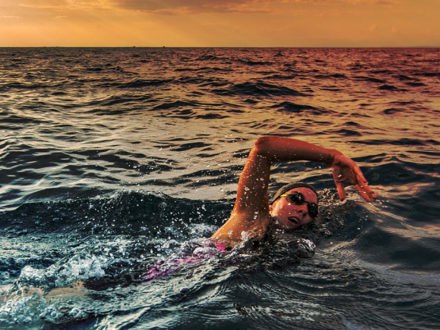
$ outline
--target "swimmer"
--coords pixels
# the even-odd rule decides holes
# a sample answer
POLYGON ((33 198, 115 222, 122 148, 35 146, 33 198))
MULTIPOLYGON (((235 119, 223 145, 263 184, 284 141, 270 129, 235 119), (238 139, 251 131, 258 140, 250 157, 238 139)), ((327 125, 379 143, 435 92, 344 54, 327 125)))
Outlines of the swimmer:
POLYGON ((239 180, 236 199, 233 209, 229 218, 211 237, 214 242, 232 247, 249 238, 261 240, 272 226, 287 231, 292 231, 313 221, 318 216, 318 194, 312 186, 302 183, 295 183, 284 186, 268 201, 268 189, 271 166, 272 162, 305 160, 324 163, 332 167, 333 178, 340 200, 343 201, 346 197, 344 186, 344 182, 354 185, 362 198, 370 203, 379 196, 371 190, 359 167, 354 161, 335 149, 329 149, 295 139, 282 137, 269 136, 258 138, 249 155, 239 180))
MULTIPOLYGON (((215 246, 215 251, 224 251, 237 245, 244 240, 251 238, 257 240, 263 239, 270 228, 276 227, 286 231, 291 231, 311 222, 318 217, 318 195, 313 187, 304 183, 294 183, 281 187, 269 201, 267 194, 270 174, 270 167, 273 162, 284 161, 306 160, 324 163, 332 167, 333 177, 340 199, 345 200, 344 182, 355 185, 358 192, 368 203, 378 197, 370 188, 359 167, 355 162, 337 150, 324 148, 319 146, 295 139, 271 136, 258 138, 251 151, 239 180, 236 200, 230 216, 226 223, 213 234, 209 244, 215 246)), ((143 280, 148 281, 166 276, 179 270, 182 266, 195 264, 216 253, 206 245, 202 250, 196 249, 192 255, 179 257, 155 264, 145 271, 141 276, 143 280)), ((84 295, 87 287, 96 287, 96 284, 79 282, 72 288, 57 288, 49 292, 46 297, 52 299, 71 295, 80 296, 84 295)))

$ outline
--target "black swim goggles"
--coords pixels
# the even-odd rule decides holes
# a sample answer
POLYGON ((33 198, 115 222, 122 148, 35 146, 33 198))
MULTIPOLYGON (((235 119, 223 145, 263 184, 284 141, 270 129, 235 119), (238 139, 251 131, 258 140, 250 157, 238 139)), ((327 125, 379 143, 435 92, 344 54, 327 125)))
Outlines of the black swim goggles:
POLYGON ((309 215, 313 218, 317 217, 318 213, 318 205, 315 203, 310 202, 306 201, 304 195, 299 192, 295 192, 291 194, 287 193, 280 195, 280 197, 285 197, 289 203, 297 205, 300 205, 307 204, 308 210, 309 215))

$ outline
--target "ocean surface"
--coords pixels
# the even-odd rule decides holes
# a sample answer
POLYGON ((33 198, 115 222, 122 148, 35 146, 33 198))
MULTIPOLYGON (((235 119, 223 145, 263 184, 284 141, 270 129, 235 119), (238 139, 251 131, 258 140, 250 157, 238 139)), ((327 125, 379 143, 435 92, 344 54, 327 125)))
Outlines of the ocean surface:
POLYGON ((440 49, 371 49, 61 48, 0 48, 0 329, 440 329, 440 49), (226 253, 211 251, 205 240, 229 217, 239 176, 253 142, 262 135, 289 136, 340 150, 359 163, 372 188, 382 197, 374 203, 366 203, 349 187, 347 202, 338 202, 329 169, 314 162, 277 163, 272 169, 270 192, 291 181, 304 180, 320 190, 322 222, 283 238, 260 250, 238 249, 226 253), (147 278, 144 273, 155 266, 161 276, 147 278))

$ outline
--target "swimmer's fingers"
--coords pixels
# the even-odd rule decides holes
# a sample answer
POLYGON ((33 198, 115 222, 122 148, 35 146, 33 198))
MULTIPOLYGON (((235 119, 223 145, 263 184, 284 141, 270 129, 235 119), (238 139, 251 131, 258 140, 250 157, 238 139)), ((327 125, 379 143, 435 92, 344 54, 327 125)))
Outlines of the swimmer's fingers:
POLYGON ((344 179, 340 169, 338 166, 334 166, 332 171, 333 177, 334 182, 337 189, 338 194, 341 201, 345 200, 346 196, 345 190, 343 184, 344 179))
POLYGON ((370 202, 373 200, 370 196, 365 189, 366 188, 359 185, 355 185, 356 188, 359 194, 365 201, 370 202))
POLYGON ((338 182, 337 184, 336 182, 336 186, 340 200, 343 201, 345 200, 346 196, 345 188, 344 187, 342 182, 338 182))
POLYGON ((368 184, 359 184, 355 186, 359 194, 362 198, 368 202, 371 202, 375 200, 378 196, 368 185, 368 184))
POLYGON ((343 201, 346 197, 345 188, 344 190, 343 181, 354 185, 361 197, 366 201, 371 202, 379 196, 374 192, 373 192, 369 186, 367 181, 358 165, 350 159, 345 157, 339 156, 340 161, 333 164, 333 177, 338 193, 340 200, 343 201))
POLYGON ((368 186, 368 182, 367 181, 363 175, 359 167, 356 166, 355 170, 356 178, 356 182, 355 186, 358 192, 363 199, 369 202, 371 202, 379 196, 368 186))

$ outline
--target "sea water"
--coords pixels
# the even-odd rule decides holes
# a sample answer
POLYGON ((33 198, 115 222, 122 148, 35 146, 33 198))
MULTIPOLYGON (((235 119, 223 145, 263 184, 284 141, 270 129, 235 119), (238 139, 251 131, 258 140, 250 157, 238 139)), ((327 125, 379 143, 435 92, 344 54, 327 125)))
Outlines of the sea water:
POLYGON ((439 185, 440 49, 381 49, 95 48, 1 48, 0 59, 0 329, 46 328, 79 329, 233 329, 437 329, 440 324, 440 238, 439 185), (291 181, 303 180, 320 190, 322 223, 257 251, 240 249, 225 253, 210 253, 194 262, 176 265, 175 261, 190 256, 229 216, 234 200, 238 178, 253 142, 263 134, 293 137, 342 151, 358 162, 373 189, 381 196, 377 202, 367 204, 349 187, 347 202, 338 202, 328 167, 312 162, 279 163, 273 165, 270 192, 291 181), (146 280, 145 272, 156 264, 166 268, 165 276, 146 280))

